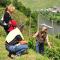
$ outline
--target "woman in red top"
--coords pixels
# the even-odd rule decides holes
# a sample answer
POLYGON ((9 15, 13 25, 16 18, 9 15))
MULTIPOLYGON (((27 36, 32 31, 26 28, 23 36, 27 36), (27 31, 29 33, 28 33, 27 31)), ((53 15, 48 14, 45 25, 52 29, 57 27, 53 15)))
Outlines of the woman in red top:
POLYGON ((15 8, 14 6, 10 4, 10 5, 6 7, 5 12, 3 17, 2 24, 0 21, 0 26, 1 24, 4 28, 4 29, 8 35, 9 31, 8 30, 10 26, 9 23, 11 19, 12 21, 11 14, 14 12, 15 8))

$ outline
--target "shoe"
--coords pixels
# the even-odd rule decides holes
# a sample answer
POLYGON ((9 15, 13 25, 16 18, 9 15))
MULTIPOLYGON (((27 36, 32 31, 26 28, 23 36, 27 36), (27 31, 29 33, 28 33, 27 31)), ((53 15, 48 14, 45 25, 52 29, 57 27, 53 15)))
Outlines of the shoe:
POLYGON ((14 58, 10 55, 12 54, 8 54, 8 57, 12 59, 14 58))

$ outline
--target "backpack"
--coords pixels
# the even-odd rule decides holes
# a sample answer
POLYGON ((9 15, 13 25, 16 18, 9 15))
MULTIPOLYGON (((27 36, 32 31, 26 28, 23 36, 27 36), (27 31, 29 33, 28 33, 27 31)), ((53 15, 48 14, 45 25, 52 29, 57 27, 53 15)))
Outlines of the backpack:
POLYGON ((8 24, 9 26, 8 30, 9 32, 13 30, 17 25, 16 21, 14 20, 10 20, 8 24))

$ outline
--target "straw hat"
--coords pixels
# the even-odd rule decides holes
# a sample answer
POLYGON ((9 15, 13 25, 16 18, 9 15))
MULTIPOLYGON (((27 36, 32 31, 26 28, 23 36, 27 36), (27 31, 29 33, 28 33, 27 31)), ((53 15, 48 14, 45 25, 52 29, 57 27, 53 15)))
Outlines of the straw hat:
POLYGON ((50 29, 54 28, 50 26, 45 24, 41 24, 41 27, 45 27, 50 29))
POLYGON ((41 24, 42 30, 43 31, 48 30, 46 29, 51 29, 54 28, 50 26, 45 24, 41 24))

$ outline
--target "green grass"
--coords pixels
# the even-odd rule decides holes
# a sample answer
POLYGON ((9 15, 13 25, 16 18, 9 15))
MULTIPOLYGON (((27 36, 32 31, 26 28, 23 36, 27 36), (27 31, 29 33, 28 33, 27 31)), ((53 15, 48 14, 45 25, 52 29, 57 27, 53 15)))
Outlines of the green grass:
POLYGON ((30 10, 37 10, 38 9, 51 7, 56 6, 60 6, 60 0, 18 0, 20 1, 27 7, 32 9, 30 10))

